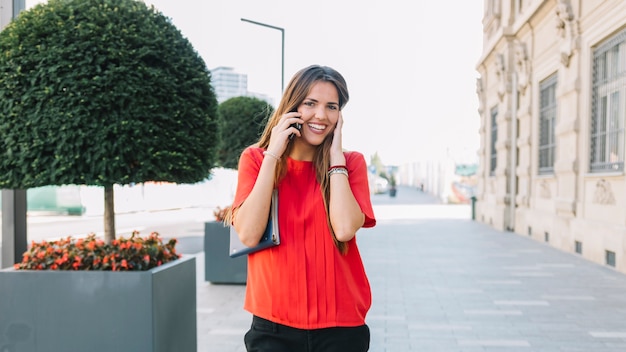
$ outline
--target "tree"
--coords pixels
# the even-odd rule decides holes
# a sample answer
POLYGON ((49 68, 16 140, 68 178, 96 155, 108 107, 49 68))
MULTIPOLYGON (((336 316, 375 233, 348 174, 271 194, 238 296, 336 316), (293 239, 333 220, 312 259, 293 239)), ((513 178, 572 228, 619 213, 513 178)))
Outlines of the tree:
POLYGON ((257 98, 241 96, 228 99, 220 104, 218 108, 220 119, 221 142, 218 155, 219 164, 225 168, 237 169, 239 156, 245 148, 257 142, 269 117, 270 117, 274 110, 272 106, 266 102, 257 98))
POLYGON ((190 43, 164 15, 140 1, 128 0, 51 0, 23 12, 0 33, 0 168, 0 188, 20 189, 50 185, 78 184, 103 186, 105 191, 105 239, 110 242, 115 236, 113 185, 157 181, 193 183, 206 179, 215 163, 218 140, 217 101, 210 83, 210 72, 190 43))
POLYGON ((375 174, 384 178, 387 179, 387 175, 385 171, 385 166, 377 151, 375 154, 370 157, 370 165, 373 165, 375 169, 375 174))

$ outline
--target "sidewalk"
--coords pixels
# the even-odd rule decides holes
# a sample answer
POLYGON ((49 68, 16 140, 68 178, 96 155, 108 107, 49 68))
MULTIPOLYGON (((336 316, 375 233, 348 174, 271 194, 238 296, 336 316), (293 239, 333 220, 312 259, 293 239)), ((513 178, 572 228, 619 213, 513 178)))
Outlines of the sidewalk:
MULTIPOLYGON (((446 351, 522 351, 545 352, 579 351, 590 352, 626 351, 626 275, 587 261, 575 255, 562 252, 547 245, 513 233, 496 231, 488 226, 471 221, 468 206, 437 205, 424 194, 416 195, 419 201, 401 205, 402 188, 396 201, 383 194, 373 197, 378 224, 375 228, 361 230, 358 234, 358 242, 373 291, 373 304, 366 320, 371 330, 371 352, 446 351)), ((245 285, 214 285, 204 281, 204 255, 200 252, 197 256, 198 270, 198 352, 226 352, 245 351, 242 339, 250 324, 251 316, 242 309, 245 285)))

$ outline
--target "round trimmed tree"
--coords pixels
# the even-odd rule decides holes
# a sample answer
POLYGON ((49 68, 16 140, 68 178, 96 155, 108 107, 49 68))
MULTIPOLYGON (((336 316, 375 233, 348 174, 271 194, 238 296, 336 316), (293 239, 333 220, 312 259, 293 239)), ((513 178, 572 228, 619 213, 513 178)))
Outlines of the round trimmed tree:
POLYGON ((68 184, 104 186, 105 193, 105 239, 110 242, 115 236, 113 185, 157 181, 194 183, 205 179, 215 165, 219 139, 216 97, 210 83, 210 74, 204 62, 188 41, 168 18, 155 9, 135 0, 51 0, 20 13, 0 34, 0 160, 0 188, 15 189, 68 184))
POLYGON ((257 142, 263 130, 268 119, 274 111, 273 107, 265 101, 254 97, 241 96, 228 99, 220 104, 218 108, 220 119, 221 142, 218 154, 218 161, 219 165, 225 168, 238 169, 238 162, 241 152, 247 147, 257 142))

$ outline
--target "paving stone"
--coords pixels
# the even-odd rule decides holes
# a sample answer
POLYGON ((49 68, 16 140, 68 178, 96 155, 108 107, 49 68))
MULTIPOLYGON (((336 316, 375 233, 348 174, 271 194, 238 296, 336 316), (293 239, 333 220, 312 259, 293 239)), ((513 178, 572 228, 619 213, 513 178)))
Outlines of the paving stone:
MULTIPOLYGON (((577 255, 560 251, 543 242, 509 232, 498 231, 486 225, 472 221, 470 206, 439 204, 431 197, 416 190, 400 187, 397 200, 384 194, 372 196, 378 223, 375 228, 361 230, 356 236, 372 289, 373 301, 367 320, 372 335, 370 352, 488 352, 605 352, 626 351, 626 276, 610 268, 586 261, 577 255)), ((203 281, 203 273, 198 272, 198 340, 199 352, 244 352, 243 337, 250 325, 251 315, 242 309, 245 285, 213 285, 203 281)), ((203 254, 198 254, 198 271, 203 267, 203 254)))

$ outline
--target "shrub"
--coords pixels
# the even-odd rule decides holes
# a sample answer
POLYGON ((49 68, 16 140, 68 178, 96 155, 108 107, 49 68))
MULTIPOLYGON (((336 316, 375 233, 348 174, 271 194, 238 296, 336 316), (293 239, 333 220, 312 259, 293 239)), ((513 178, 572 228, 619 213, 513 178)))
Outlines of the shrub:
POLYGON ((274 110, 272 106, 266 102, 257 98, 241 96, 228 99, 218 106, 221 136, 218 154, 218 162, 223 168, 237 169, 239 157, 242 151, 248 146, 258 141, 261 134, 268 119, 272 114, 274 110))

